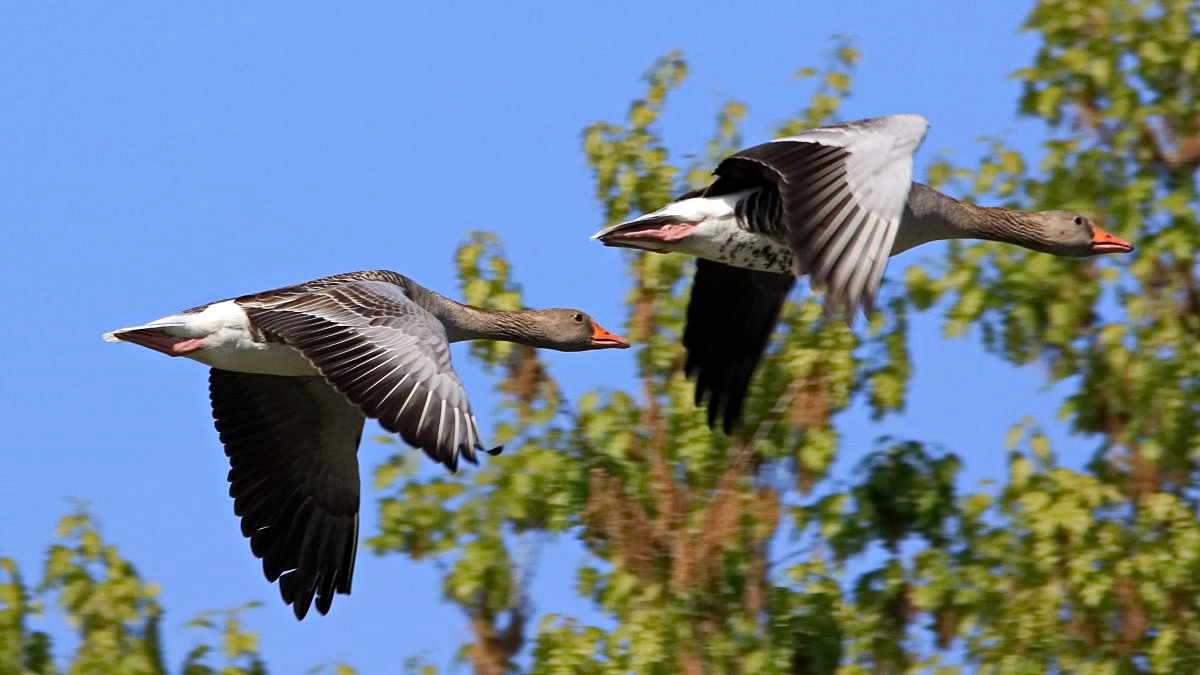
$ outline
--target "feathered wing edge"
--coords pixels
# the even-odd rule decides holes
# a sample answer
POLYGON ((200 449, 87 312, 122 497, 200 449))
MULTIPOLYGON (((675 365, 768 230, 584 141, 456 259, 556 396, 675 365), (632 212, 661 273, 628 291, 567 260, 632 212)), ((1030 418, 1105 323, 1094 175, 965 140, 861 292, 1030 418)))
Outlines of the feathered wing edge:
POLYGON ((749 270, 699 259, 689 302, 683 342, 687 352, 685 373, 696 378, 695 403, 700 406, 707 397, 707 420, 711 428, 720 418, 725 433, 731 433, 739 420, 752 376, 776 324, 782 306, 795 282, 793 276, 749 270))
POLYGON ((928 123, 917 115, 894 115, 816 129, 742 150, 723 161, 716 170, 718 178, 708 191, 726 192, 754 185, 765 185, 780 192, 783 224, 772 234, 786 240, 792 250, 795 275, 809 274, 813 288, 826 288, 826 315, 841 313, 849 323, 860 306, 870 313, 896 235, 912 182, 912 156, 924 136, 928 123))
POLYGON ((252 553, 262 559, 264 573, 269 582, 279 581, 283 602, 292 605, 297 619, 303 619, 314 601, 320 614, 328 613, 335 593, 349 594, 356 555, 360 491, 357 454, 365 417, 320 377, 291 377, 210 370, 210 395, 215 423, 231 465, 228 477, 235 514, 241 518, 242 534, 250 539, 252 553))
POLYGON ((404 440, 455 472, 460 456, 476 464, 476 450, 498 455, 502 448, 484 448, 464 387, 453 370, 443 327, 434 317, 391 286, 368 282, 327 289, 318 294, 265 306, 250 306, 246 308, 256 326, 277 336, 302 353, 333 386, 369 417, 377 420, 385 430, 399 434, 404 440))

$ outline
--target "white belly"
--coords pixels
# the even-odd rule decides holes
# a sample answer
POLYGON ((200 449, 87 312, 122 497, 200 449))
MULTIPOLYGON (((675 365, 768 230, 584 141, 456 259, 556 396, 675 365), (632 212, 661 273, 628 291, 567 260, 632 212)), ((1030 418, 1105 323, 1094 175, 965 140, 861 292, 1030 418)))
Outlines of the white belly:
POLYGON ((198 313, 172 316, 150 323, 147 327, 162 326, 165 331, 178 337, 204 337, 204 347, 183 355, 215 368, 239 372, 287 376, 315 375, 319 373, 300 352, 282 343, 256 341, 249 319, 244 310, 233 301, 224 301, 210 305, 198 313))
POLYGON ((769 236, 748 231, 733 224, 734 217, 731 213, 725 219, 710 218, 698 225, 694 233, 682 241, 678 250, 702 258, 741 268, 783 274, 792 274, 792 252, 787 245, 769 236))
POLYGON ((239 372, 286 376, 298 376, 320 374, 300 352, 284 344, 272 343, 258 343, 236 340, 223 340, 215 345, 207 345, 203 348, 186 356, 207 365, 224 370, 239 372))

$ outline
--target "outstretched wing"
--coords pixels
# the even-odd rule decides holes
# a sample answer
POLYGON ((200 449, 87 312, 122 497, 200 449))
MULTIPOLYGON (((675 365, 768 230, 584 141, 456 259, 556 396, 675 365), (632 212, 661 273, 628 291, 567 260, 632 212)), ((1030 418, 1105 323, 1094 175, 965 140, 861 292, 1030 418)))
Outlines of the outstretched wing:
POLYGON ((255 325, 300 351, 338 391, 345 395, 361 412, 454 471, 460 455, 476 463, 475 451, 484 449, 463 385, 453 369, 444 327, 433 315, 410 299, 395 283, 368 279, 344 282, 299 294, 238 298, 255 325))
POLYGON ((871 310, 912 183, 912 157, 929 124, 919 115, 893 115, 815 129, 743 150, 722 161, 715 172, 718 178, 705 194, 718 195, 758 185, 768 185, 779 191, 783 214, 782 235, 792 250, 795 275, 809 274, 814 287, 826 287, 826 314, 841 313, 850 321, 860 304, 871 310))
POLYGON ((291 377, 233 372, 213 368, 210 372, 210 395, 215 423, 231 465, 228 478, 236 515, 241 516, 242 534, 250 539, 253 554, 262 559, 267 581, 279 580, 282 599, 292 605, 296 617, 303 620, 315 598, 318 612, 327 614, 335 592, 349 595, 357 546, 360 487, 356 454, 364 423, 363 415, 319 376, 291 377))
POLYGON ((720 416, 725 433, 730 433, 738 421, 751 378, 776 323, 781 308, 795 282, 793 276, 745 269, 699 258, 688 308, 683 342, 687 352, 685 372, 696 377, 695 403, 699 406, 707 395, 708 401, 707 420, 711 428, 720 416))

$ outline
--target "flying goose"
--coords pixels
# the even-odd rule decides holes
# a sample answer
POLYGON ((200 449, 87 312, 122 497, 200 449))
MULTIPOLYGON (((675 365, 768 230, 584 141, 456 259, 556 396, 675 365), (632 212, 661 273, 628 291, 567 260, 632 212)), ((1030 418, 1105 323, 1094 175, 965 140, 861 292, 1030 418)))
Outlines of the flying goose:
POLYGON ((302 620, 315 600, 318 613, 327 614, 335 592, 349 595, 357 545, 360 483, 356 456, 366 417, 373 419, 454 472, 460 456, 474 464, 477 450, 495 454, 502 448, 485 449, 463 386, 450 363, 449 342, 476 339, 494 339, 565 351, 629 347, 628 341, 604 329, 579 310, 493 311, 459 304, 390 271, 366 271, 339 275, 197 307, 143 325, 104 334, 105 341, 134 343, 171 356, 184 356, 210 366, 210 396, 216 427, 231 465, 228 478, 235 511, 269 582, 279 581, 282 598, 302 620))
POLYGON ((930 241, 957 238, 1003 241, 1054 255, 1081 257, 1133 250, 1133 244, 1103 231, 1082 214, 1060 210, 1033 212, 971 205, 912 181, 913 156, 929 125, 923 116, 906 113, 817 128, 739 151, 720 162, 708 187, 688 193, 659 210, 602 230, 592 237, 609 246, 637 248, 660 253, 679 252, 698 257, 683 340, 687 353, 685 373, 696 376, 695 404, 708 398, 708 424, 714 427, 719 417, 727 434, 738 422, 751 377, 767 343, 783 303, 799 275, 808 274, 814 287, 826 287, 826 315, 841 312, 850 323, 859 306, 870 312, 888 257, 930 241))

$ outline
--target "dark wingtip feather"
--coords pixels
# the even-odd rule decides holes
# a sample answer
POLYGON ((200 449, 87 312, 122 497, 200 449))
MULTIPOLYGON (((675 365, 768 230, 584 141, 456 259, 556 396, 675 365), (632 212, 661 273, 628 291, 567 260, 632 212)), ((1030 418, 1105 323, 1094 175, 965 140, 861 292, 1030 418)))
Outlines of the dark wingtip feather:
MULTIPOLYGON (((707 412, 707 423, 710 429, 712 428, 716 428, 718 413, 718 409, 717 402, 712 400, 710 396, 707 412)), ((697 385, 697 398, 696 405, 699 406, 703 405, 703 399, 699 385, 697 385)))
POLYGON ((317 594, 316 603, 317 610, 322 616, 327 615, 331 608, 333 596, 331 592, 317 594))
POLYGON ((405 438, 403 439, 421 450, 431 459, 437 463, 442 464, 452 474, 457 473, 459 458, 462 457, 471 463, 477 463, 477 461, 472 453, 468 452, 467 446, 461 444, 455 449, 444 453, 441 448, 435 447, 428 447, 424 444, 414 443, 405 438))
POLYGON ((306 590, 306 585, 300 582, 296 571, 292 571, 279 577, 279 589, 284 603, 292 605, 294 615, 298 621, 304 620, 312 604, 312 590, 306 590))
POLYGON ((709 428, 722 430, 730 436, 738 426, 751 379, 773 331, 780 309, 796 279, 789 275, 752 271, 702 259, 698 261, 687 312, 687 320, 683 340, 687 355, 684 368, 687 376, 695 378, 695 404, 700 407, 707 400, 707 420, 709 428))
POLYGON ((210 393, 216 426, 230 462, 229 493, 253 554, 261 559, 263 574, 269 582, 278 582, 280 595, 299 621, 307 615, 315 598, 319 613, 328 613, 335 593, 348 593, 357 543, 358 479, 356 453, 362 427, 362 416, 318 376, 289 377, 211 370, 210 393), (325 455, 313 450, 327 428, 337 433, 325 455))
POLYGON ((740 400, 737 406, 728 405, 725 409, 725 413, 722 428, 725 435, 732 436, 735 428, 740 421, 741 409, 740 400))
POLYGON ((426 450, 426 454, 436 461, 442 464, 453 474, 457 472, 458 464, 458 458, 461 457, 466 461, 474 465, 478 465, 478 459, 477 452, 484 452, 491 456, 499 455, 503 450, 503 446, 497 446, 493 448, 487 448, 477 444, 472 446, 465 444, 459 444, 456 452, 451 452, 447 458, 440 457, 434 452, 426 450))

